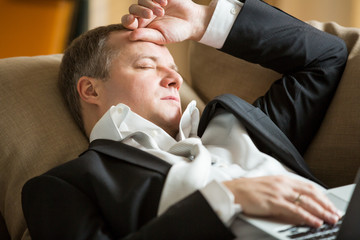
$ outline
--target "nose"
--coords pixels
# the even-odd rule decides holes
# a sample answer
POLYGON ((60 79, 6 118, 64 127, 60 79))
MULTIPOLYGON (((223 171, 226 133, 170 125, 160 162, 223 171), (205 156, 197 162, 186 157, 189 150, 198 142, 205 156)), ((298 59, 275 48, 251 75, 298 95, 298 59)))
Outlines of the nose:
POLYGON ((165 88, 171 87, 175 88, 178 90, 179 90, 183 82, 183 80, 180 74, 175 70, 171 68, 164 68, 162 71, 162 78, 160 83, 162 87, 167 87, 165 88))

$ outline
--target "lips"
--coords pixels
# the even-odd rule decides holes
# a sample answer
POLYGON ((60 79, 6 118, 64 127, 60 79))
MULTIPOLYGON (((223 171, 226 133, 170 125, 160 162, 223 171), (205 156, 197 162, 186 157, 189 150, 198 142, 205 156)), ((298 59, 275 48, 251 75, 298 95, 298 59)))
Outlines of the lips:
POLYGON ((163 100, 170 100, 178 102, 180 101, 178 97, 172 96, 167 96, 160 99, 163 100))

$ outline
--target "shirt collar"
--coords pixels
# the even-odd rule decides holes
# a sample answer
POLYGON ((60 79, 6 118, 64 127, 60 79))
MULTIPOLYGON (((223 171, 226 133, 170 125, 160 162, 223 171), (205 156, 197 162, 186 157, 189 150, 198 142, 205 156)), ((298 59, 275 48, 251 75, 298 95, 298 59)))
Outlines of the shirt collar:
MULTIPOLYGON (((158 145, 169 145, 165 142, 169 141, 176 141, 162 129, 156 125, 133 112, 131 110, 127 105, 121 103, 111 107, 95 125, 91 132, 89 140, 91 142, 97 139, 105 139, 117 141, 121 141, 130 135, 136 132, 142 132, 154 138, 158 145)), ((199 120, 199 111, 196 106, 196 101, 193 100, 189 103, 182 116, 179 125, 179 132, 176 138, 179 141, 189 137, 193 137, 197 135, 197 132, 199 120)))
POLYGON ((196 106, 196 102, 197 101, 193 100, 188 105, 182 115, 179 125, 179 132, 176 138, 178 141, 183 140, 190 137, 194 137, 197 136, 198 127, 200 116, 198 108, 196 106))

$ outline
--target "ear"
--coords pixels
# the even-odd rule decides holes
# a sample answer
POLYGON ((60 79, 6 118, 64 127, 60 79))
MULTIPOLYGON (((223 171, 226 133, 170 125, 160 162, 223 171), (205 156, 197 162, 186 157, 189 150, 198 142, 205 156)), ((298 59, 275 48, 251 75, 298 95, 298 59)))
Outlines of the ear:
POLYGON ((87 103, 94 104, 98 105, 97 104, 99 100, 98 87, 97 81, 99 80, 90 77, 84 76, 78 80, 77 86, 77 90, 81 99, 87 103))

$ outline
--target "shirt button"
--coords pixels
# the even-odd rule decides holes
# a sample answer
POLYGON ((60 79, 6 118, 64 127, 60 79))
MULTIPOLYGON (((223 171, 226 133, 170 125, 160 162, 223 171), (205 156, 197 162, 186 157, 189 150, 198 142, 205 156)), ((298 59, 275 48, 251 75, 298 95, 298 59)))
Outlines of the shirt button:
POLYGON ((236 8, 232 8, 230 11, 231 14, 236 15, 238 11, 237 10, 236 8))
POLYGON ((122 108, 118 108, 117 111, 120 115, 123 111, 123 109, 122 108))
POLYGON ((152 137, 156 137, 158 134, 159 133, 155 130, 152 130, 150 134, 152 137))

